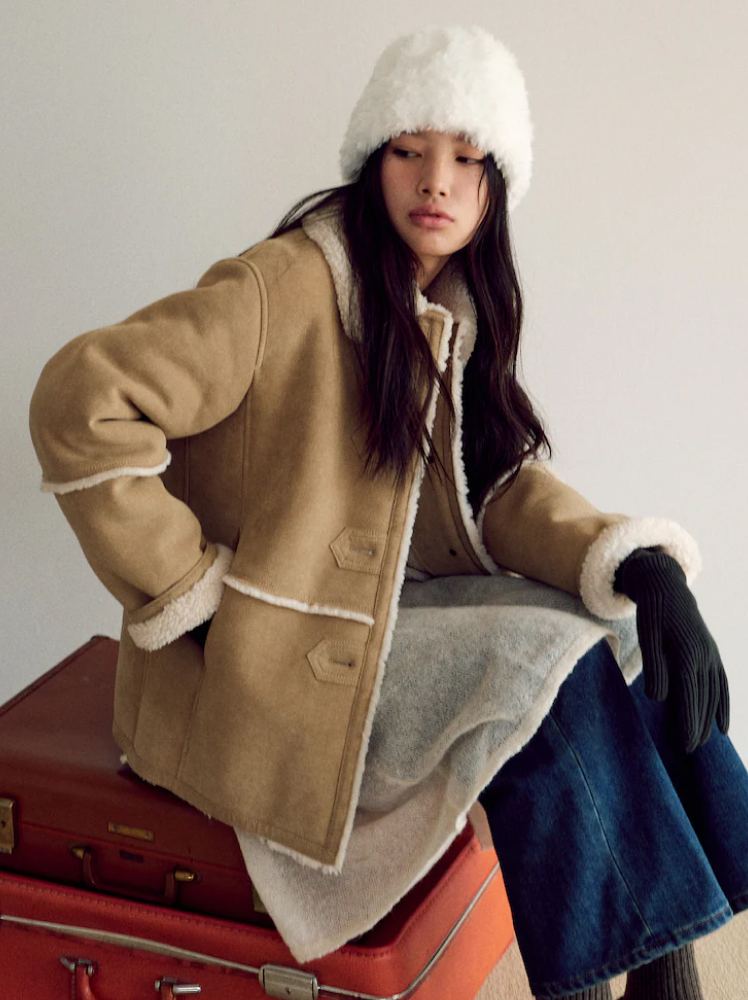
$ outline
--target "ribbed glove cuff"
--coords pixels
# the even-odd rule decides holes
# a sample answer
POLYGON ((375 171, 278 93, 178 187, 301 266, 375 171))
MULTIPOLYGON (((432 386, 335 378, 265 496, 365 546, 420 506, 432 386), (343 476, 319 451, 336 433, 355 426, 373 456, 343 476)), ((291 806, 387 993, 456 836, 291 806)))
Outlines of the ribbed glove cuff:
POLYGON ((657 547, 636 549, 621 563, 616 572, 614 580, 614 589, 628 597, 636 603, 643 594, 658 591, 673 594, 681 590, 686 581, 686 576, 678 561, 657 547))

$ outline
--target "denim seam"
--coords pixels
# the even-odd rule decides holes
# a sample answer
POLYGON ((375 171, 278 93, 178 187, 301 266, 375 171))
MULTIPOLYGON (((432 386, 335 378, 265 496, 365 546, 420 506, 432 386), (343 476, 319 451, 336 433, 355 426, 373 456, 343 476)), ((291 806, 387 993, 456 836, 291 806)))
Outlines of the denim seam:
POLYGON ((577 763, 581 775, 585 784, 606 845, 610 856, 619 875, 648 934, 652 934, 652 929, 641 911, 636 898, 624 874, 613 850, 598 808, 589 782, 580 758, 565 733, 552 708, 549 713, 550 717, 577 763))
MULTIPOLYGON (((728 905, 706 918, 689 924, 683 925, 674 930, 656 938, 630 952, 623 958, 587 972, 564 983, 562 992, 557 994, 559 1000, 573 993, 590 987, 584 982, 591 977, 604 976, 608 979, 643 964, 636 960, 643 956, 645 960, 648 953, 666 943, 677 939, 681 934, 695 930, 716 922, 726 914, 732 914, 732 908, 728 905)), ((559 987, 553 983, 539 984, 531 983, 532 993, 541 993, 549 990, 556 991, 559 987)), ((691 940, 703 935, 697 933, 691 940)), ((676 945, 677 949, 688 941, 676 945)), ((723 926, 726 920, 717 926, 723 926)))

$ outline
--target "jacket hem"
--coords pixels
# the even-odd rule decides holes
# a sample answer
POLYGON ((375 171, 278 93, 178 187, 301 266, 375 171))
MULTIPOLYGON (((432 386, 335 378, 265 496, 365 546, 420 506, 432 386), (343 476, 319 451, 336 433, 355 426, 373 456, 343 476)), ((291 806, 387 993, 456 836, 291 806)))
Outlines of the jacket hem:
POLYGON ((342 860, 339 865, 337 860, 332 864, 322 862, 287 845, 258 834, 253 834, 239 826, 234 826, 235 833, 249 834, 254 836, 271 850, 279 854, 289 857, 301 866, 322 872, 323 874, 336 876, 341 874, 342 868, 342 860))
POLYGON ((114 721, 112 729, 112 734, 132 770, 145 782, 169 790, 207 816, 268 841, 272 847, 277 843, 288 853, 292 854, 309 866, 335 871, 333 854, 317 842, 307 840, 287 831, 278 828, 269 823, 254 820, 237 810, 227 808, 207 797, 190 785, 170 774, 166 774, 153 767, 136 752, 131 741, 114 721))
POLYGON ((614 590, 614 577, 619 564, 637 548, 657 545, 678 561, 684 571, 689 586, 696 579, 701 568, 701 556, 696 542, 687 531, 670 519, 654 517, 629 518, 606 527, 590 545, 585 556, 580 575, 580 596, 590 612, 600 618, 611 620, 621 619, 634 614, 636 606, 628 597, 614 590))

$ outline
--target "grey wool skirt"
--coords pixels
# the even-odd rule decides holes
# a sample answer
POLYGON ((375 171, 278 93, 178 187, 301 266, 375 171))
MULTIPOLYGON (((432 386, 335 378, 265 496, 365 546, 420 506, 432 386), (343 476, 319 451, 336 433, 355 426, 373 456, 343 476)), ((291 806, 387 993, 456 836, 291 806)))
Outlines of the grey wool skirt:
POLYGON ((641 666, 634 617, 610 623, 591 616, 580 600, 554 588, 508 574, 492 576, 460 576, 405 583, 375 713, 355 818, 340 873, 332 874, 301 864, 256 836, 236 830, 248 871, 282 936, 298 962, 311 961, 370 929, 431 867, 463 827, 469 810, 497 772, 527 744, 548 714, 561 686, 579 661, 597 642, 606 641, 627 683, 633 681, 641 666))

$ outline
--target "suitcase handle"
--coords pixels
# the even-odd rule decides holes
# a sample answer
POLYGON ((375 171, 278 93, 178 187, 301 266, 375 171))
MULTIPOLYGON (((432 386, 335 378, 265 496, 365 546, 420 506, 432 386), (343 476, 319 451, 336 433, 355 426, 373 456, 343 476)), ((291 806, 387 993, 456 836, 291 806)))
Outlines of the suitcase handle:
POLYGON ((95 850, 88 845, 71 845, 70 852, 82 862, 82 876, 84 884, 90 889, 122 895, 132 899, 174 907, 178 904, 180 888, 183 883, 197 881, 197 873, 184 869, 176 869, 166 873, 164 887, 160 893, 142 889, 136 889, 124 884, 109 882, 101 878, 98 869, 95 850))
MULTIPOLYGON (((69 956, 60 956, 60 963, 71 972, 72 979, 71 988, 71 1000, 104 1000, 94 994, 91 980, 97 968, 97 963, 90 960, 69 956)), ((197 995, 201 993, 201 987, 193 983, 187 983, 168 977, 163 977, 155 982, 155 989, 161 1000, 173 1000, 186 995, 197 995)))

